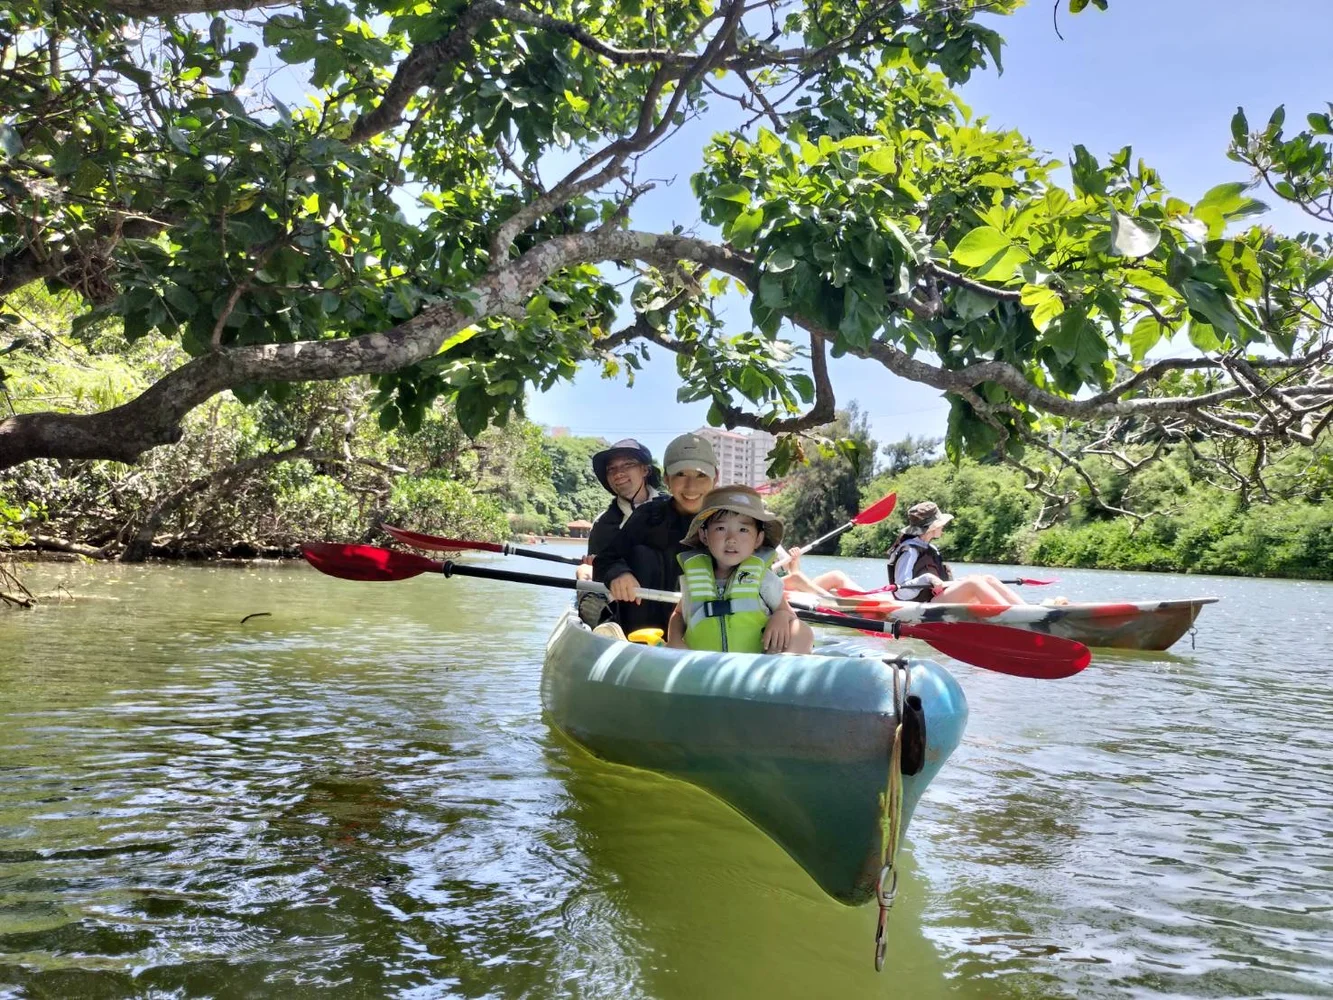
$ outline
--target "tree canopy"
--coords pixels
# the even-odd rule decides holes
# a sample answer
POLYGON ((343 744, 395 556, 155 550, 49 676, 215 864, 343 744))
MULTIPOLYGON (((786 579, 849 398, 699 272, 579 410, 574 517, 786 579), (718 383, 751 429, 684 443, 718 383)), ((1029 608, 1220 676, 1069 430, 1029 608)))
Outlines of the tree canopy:
MULTIPOLYGON (((1052 180, 1056 165, 1020 135, 974 119, 950 87, 1001 61, 1002 39, 978 14, 1008 14, 1019 0, 435 0, 310 0, 299 7, 262 0, 17 0, 0 11, 0 280, 9 350, 38 350, 9 298, 33 280, 83 296, 85 335, 117 319, 130 339, 167 335, 190 357, 129 402, 73 414, 18 398, 0 425, 0 468, 38 457, 137 460, 147 449, 179 439, 183 416, 218 393, 281 398, 293 382, 374 375, 380 424, 418 428, 435 399, 448 398, 469 435, 520 410, 526 387, 548 387, 590 359, 633 372, 650 346, 677 354, 682 399, 711 399, 710 420, 792 434, 829 423, 837 405, 826 356, 849 354, 950 394, 948 454, 1006 458, 1051 502, 1068 502, 1061 470, 1078 464, 1069 442, 1132 467, 1175 443, 1237 442, 1226 463, 1249 481, 1285 446, 1313 444, 1333 420, 1328 235, 1280 235, 1244 221, 1263 209, 1250 186, 1302 206, 1320 227, 1333 222, 1329 114, 1313 113, 1291 129, 1281 108, 1261 125, 1235 115, 1231 152, 1250 175, 1184 203, 1128 147, 1103 160, 1076 146, 1069 191, 1052 180), (634 224, 642 157, 682 140, 683 124, 729 102, 746 120, 709 140, 691 188, 713 233, 649 232, 634 224), (749 301, 749 329, 726 328, 717 303, 738 290, 749 301), (301 102, 264 75, 277 63, 290 66, 301 102)), ((775 458, 781 466, 800 451, 788 435, 775 458)))

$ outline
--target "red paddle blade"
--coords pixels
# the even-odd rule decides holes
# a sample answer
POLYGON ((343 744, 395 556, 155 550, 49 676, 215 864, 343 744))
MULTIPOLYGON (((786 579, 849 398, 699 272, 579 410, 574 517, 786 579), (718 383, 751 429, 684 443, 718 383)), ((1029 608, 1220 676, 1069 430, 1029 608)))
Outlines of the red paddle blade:
POLYGON ((891 493, 852 518, 852 522, 857 525, 868 525, 877 523, 888 517, 895 508, 897 498, 895 493, 891 493))
MULTIPOLYGON (((1020 585, 1043 586, 1054 584, 1060 582, 1058 578, 1046 579, 1024 578, 1016 578, 1013 582, 1020 585)), ((1010 581, 1001 581, 1005 583, 1010 581)))
POLYGON ((397 541, 421 549, 435 551, 454 551, 462 549, 503 552, 505 547, 498 543, 450 539, 386 525, 382 525, 383 530, 397 541))
POLYGON ((415 555, 372 546, 329 543, 307 543, 302 546, 303 555, 310 564, 322 573, 344 579, 362 581, 393 581, 409 579, 424 572, 440 572, 444 565, 438 561, 415 555))
POLYGON ((1070 676, 1083 670, 1091 662, 1091 651, 1083 644, 1066 638, 990 624, 961 622, 900 624, 899 635, 925 641, 941 652, 953 658, 1002 673, 1038 679, 1057 679, 1070 676))

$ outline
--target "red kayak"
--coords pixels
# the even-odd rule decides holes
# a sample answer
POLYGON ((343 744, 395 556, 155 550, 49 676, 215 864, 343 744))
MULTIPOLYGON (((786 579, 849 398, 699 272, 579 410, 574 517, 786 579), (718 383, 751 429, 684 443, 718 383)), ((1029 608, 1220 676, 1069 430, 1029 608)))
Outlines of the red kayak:
POLYGON ((1116 648, 1140 650, 1166 650, 1190 629, 1203 606, 1218 601, 1214 597, 1136 602, 1091 602, 1056 605, 993 605, 898 602, 886 594, 858 593, 836 597, 837 609, 866 617, 918 622, 965 621, 1006 625, 1080 641, 1090 647, 1116 648))

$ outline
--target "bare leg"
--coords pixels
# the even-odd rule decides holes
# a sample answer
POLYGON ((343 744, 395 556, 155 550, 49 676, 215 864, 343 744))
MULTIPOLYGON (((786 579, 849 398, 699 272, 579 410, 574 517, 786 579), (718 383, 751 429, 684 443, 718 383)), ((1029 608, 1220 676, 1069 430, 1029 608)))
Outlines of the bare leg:
POLYGON ((832 570, 817 576, 811 581, 815 586, 828 591, 833 591, 839 589, 862 590, 861 586, 841 570, 832 570))
POLYGON ((812 630, 808 624, 802 621, 796 624, 792 631, 792 640, 791 645, 785 652, 795 654, 810 654, 813 649, 814 636, 812 630))
POLYGON ((948 583, 942 592, 933 597, 936 603, 955 603, 1001 605, 1016 605, 1026 603, 1022 597, 1006 586, 993 576, 975 575, 948 583))

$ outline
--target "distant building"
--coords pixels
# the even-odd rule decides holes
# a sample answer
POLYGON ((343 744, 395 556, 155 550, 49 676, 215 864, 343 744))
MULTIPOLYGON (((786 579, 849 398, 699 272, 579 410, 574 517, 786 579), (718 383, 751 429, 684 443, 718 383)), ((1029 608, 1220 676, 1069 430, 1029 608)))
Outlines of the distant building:
POLYGON ((776 438, 767 432, 756 430, 744 434, 711 427, 699 429, 696 433, 709 441, 713 448, 718 462, 718 485, 746 485, 757 487, 768 483, 767 468, 769 463, 768 454, 776 442, 776 438))
POLYGON ((588 537, 590 531, 593 526, 592 522, 582 519, 567 522, 566 527, 570 537, 577 538, 588 537))
POLYGON ((558 426, 549 428, 548 433, 551 438, 557 439, 567 437, 570 435, 570 429, 566 426, 558 426))

